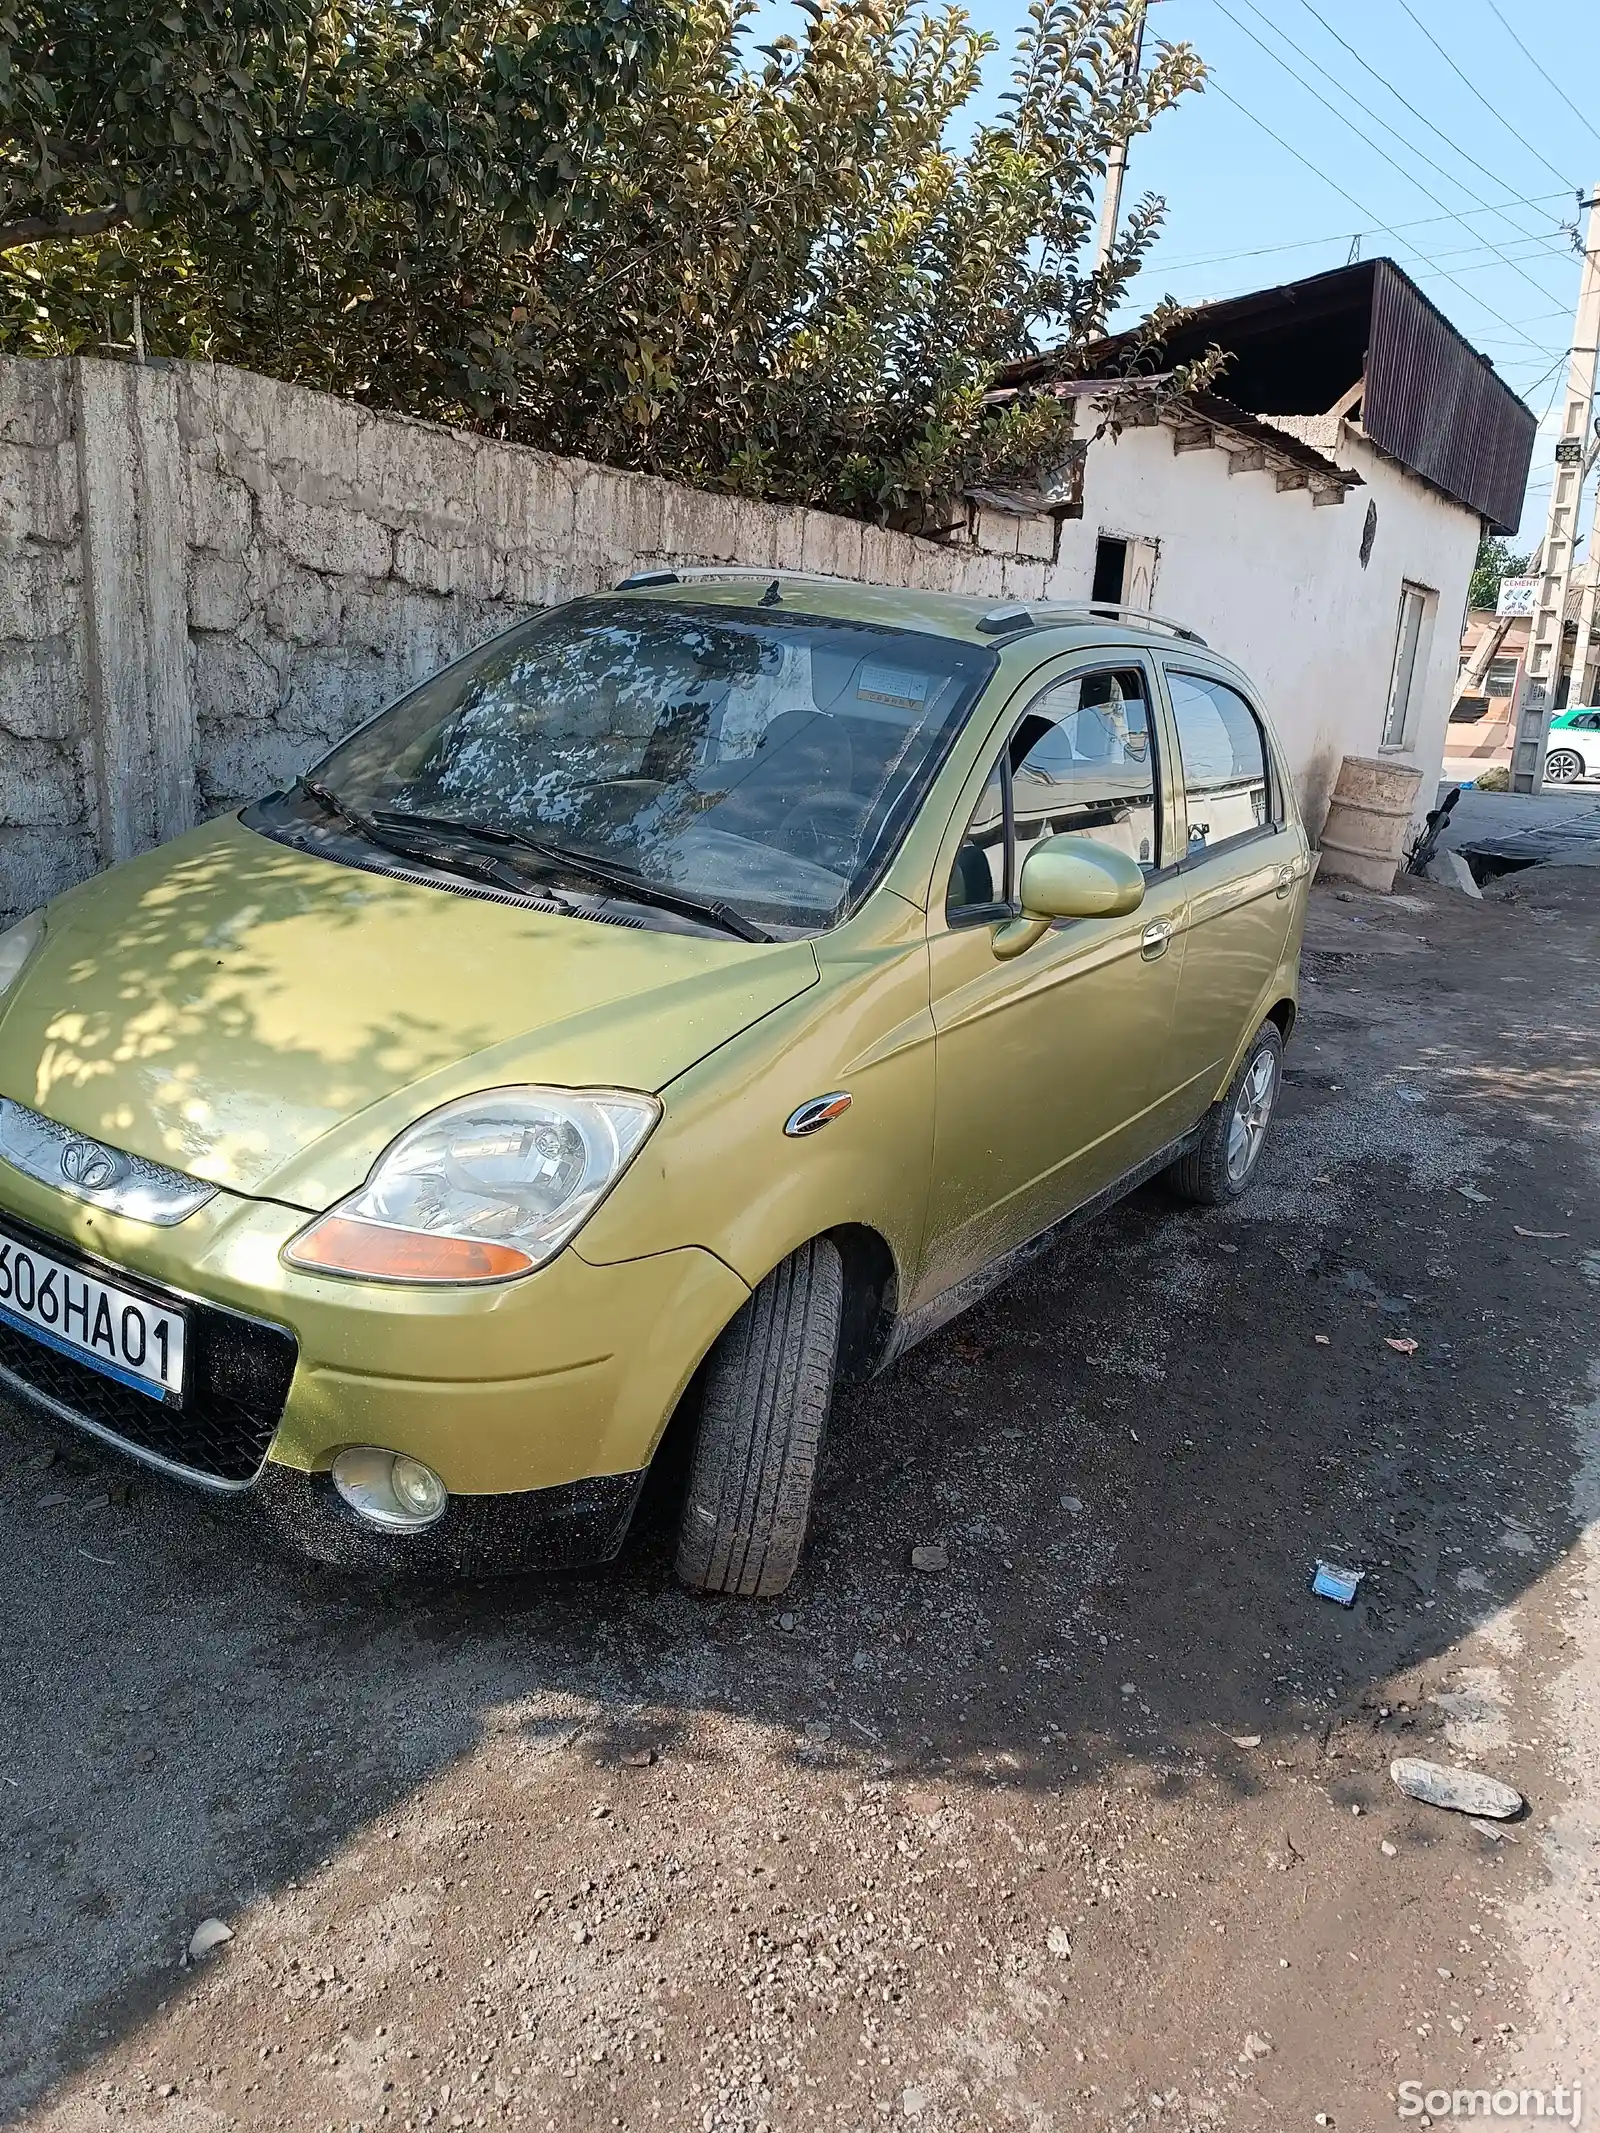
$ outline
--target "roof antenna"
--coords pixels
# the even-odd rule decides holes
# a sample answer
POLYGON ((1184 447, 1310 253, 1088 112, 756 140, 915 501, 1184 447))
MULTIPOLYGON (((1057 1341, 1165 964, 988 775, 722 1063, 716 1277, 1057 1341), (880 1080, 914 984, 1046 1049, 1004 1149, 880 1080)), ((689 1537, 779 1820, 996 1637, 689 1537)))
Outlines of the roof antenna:
POLYGON ((781 580, 775 577, 770 583, 756 604, 763 608, 775 606, 781 603, 781 580))
POLYGON ((1352 238, 1346 262, 1347 266, 1359 262, 1361 254, 1361 233, 1357 232, 1352 238))

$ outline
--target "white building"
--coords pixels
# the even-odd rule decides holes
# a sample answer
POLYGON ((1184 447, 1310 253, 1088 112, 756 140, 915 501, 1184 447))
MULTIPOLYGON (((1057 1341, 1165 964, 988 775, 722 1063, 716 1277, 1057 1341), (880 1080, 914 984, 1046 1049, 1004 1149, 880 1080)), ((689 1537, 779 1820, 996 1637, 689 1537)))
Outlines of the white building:
POLYGON ((1216 346, 1227 359, 1210 392, 1156 413, 1157 393, 1135 392, 1119 434, 1102 434, 1104 382, 1127 362, 1128 342, 1106 342, 1090 380, 1051 386, 1049 357, 1012 367, 1001 389, 1070 391, 1079 401, 1080 461, 1069 489, 1057 496, 980 494, 969 530, 978 548, 1039 558, 1049 599, 1112 599, 1167 614, 1196 629, 1255 678, 1284 740, 1308 825, 1318 831, 1342 757, 1390 755, 1423 770, 1419 812, 1431 804, 1443 757, 1470 575, 1481 532, 1515 530, 1531 455, 1535 418, 1394 264, 1380 259, 1195 311, 1162 356, 1175 367, 1216 346))

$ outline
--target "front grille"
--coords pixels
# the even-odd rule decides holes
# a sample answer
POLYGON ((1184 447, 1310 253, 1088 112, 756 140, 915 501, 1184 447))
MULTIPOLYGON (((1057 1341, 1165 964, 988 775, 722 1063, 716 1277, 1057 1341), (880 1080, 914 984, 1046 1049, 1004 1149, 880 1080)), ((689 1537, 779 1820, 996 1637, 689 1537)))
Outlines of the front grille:
POLYGON ((218 1485, 237 1487, 248 1484, 258 1473, 282 1413, 297 1359, 297 1343, 287 1331, 210 1305, 190 1303, 53 1238, 34 1231, 7 1215, 4 1229, 32 1248, 187 1315, 185 1394, 181 1405, 165 1403, 132 1390, 0 1321, 0 1371, 21 1390, 34 1392, 57 1413, 129 1449, 218 1485))

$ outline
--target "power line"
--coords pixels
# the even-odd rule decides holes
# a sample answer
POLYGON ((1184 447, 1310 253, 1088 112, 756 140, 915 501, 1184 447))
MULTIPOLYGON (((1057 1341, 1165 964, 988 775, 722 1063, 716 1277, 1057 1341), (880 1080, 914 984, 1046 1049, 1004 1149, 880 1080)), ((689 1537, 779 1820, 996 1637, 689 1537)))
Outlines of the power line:
MULTIPOLYGON (((1381 157, 1407 181, 1446 212, 1450 212, 1448 204, 1444 201, 1368 134, 1364 132, 1310 82, 1268 45, 1228 7, 1225 0, 1212 0, 1217 9, 1274 62, 1370 149, 1381 157)), ((1506 264, 1541 295, 1547 298, 1553 298, 1554 293, 1538 283, 1513 261, 1505 260, 1506 264)), ((1316 62, 1282 31, 1277 29, 1264 14, 1261 19, 1274 29, 1276 35, 1310 65, 1315 66, 1316 62)), ((1243 4, 1251 7, 1253 12, 1260 16, 1260 10, 1254 7, 1253 0, 1243 0, 1243 4)), ((1436 170, 1441 168, 1424 155, 1423 160, 1436 170)), ((1448 172, 1442 172, 1448 182, 1459 184, 1448 172)), ((1469 234, 1475 236, 1479 234, 1469 230, 1469 234)))
MULTIPOLYGON (((1346 229, 1314 239, 1288 241, 1282 244, 1254 247, 1219 255, 1212 255, 1166 263, 1171 267, 1186 267, 1225 263, 1237 259, 1258 257, 1285 251, 1314 248, 1320 245, 1348 242, 1351 233, 1346 229)), ((1462 214, 1502 210, 1511 206, 1542 205, 1552 200, 1568 198, 1567 188, 1560 192, 1539 196, 1514 197, 1503 201, 1488 203, 1485 209, 1464 210, 1462 214)), ((1421 227, 1430 227, 1440 222, 1456 222, 1463 219, 1452 212, 1389 225, 1389 235, 1421 227)))
MULTIPOLYGON (((1210 91, 1223 97, 1277 144, 1358 210, 1368 226, 1393 237, 1394 232, 1366 206, 1273 129, 1211 76, 1207 85, 1210 91)), ((1434 267, 1436 272, 1497 322, 1520 336, 1529 346, 1543 354, 1545 346, 1522 331, 1443 268, 1434 267)))
MULTIPOLYGON (((1371 233, 1346 231, 1313 240, 1303 240, 1236 253, 1168 261, 1157 254, 1152 261, 1166 271, 1193 270, 1279 253, 1345 247, 1371 233)), ((1462 247, 1431 255, 1411 247, 1398 244, 1385 248, 1402 264, 1452 266, 1462 274, 1490 271, 1503 263, 1500 252, 1487 253, 1480 247, 1462 247)), ((1533 250, 1520 256, 1531 258, 1548 255, 1533 250)), ((1566 316, 1565 309, 1550 312, 1549 316, 1566 316)))
POLYGON ((1569 93, 1546 72, 1506 20, 1495 0, 1486 0, 1486 4, 1510 39, 1535 71, 1595 139, 1600 143, 1600 133, 1571 99, 1569 93))
POLYGON ((1399 5, 1426 39, 1477 100, 1513 138, 1572 192, 1579 190, 1529 141, 1524 138, 1497 107, 1487 99, 1417 15, 1407 0, 1399 0, 1399 5))
POLYGON ((1503 184, 1503 179, 1442 130, 1401 91, 1371 64, 1360 50, 1339 32, 1310 0, 1300 0, 1300 4, 1322 27, 1381 87, 1456 155, 1497 185, 1503 184))

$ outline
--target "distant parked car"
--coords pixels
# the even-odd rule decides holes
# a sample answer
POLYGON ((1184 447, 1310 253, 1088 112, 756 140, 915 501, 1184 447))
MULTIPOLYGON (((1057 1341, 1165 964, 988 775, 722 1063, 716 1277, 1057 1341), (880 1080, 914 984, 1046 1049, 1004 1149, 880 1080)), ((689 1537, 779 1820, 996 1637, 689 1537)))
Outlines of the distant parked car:
POLYGON ((1546 780, 1556 783, 1568 783, 1583 778, 1600 778, 1600 707, 1577 705, 1559 713, 1551 720, 1545 769, 1546 780))
POLYGON ((0 939, 0 1382, 43 1412, 275 1524, 320 1559, 476 1572, 613 1555, 671 1418, 693 1433, 676 1562, 691 1588, 778 1593, 798 1566, 835 1380, 876 1370, 1041 1251, 1069 1220, 1163 1172, 1191 1202, 1228 1202, 1254 1180, 1294 1016, 1309 855, 1283 758, 1249 681, 1190 631, 1143 616, 881 590, 779 575, 655 573, 537 616, 453 664, 354 733, 292 788, 80 885, 0 939))

